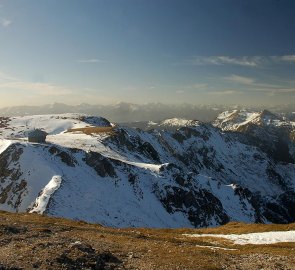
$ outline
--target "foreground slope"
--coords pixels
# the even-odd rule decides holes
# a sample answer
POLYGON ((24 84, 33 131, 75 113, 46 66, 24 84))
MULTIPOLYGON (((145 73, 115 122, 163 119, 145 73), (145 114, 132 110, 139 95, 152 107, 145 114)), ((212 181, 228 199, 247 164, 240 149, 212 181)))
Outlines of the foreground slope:
POLYGON ((31 269, 103 269, 107 270, 114 269, 138 269, 142 270, 165 269, 272 269, 293 269, 295 242, 266 245, 238 245, 220 238, 204 237, 195 238, 187 237, 186 234, 224 234, 259 233, 276 231, 287 232, 295 229, 295 224, 283 225, 260 225, 236 223, 230 223, 222 227, 211 229, 180 229, 176 230, 158 229, 115 229, 79 222, 75 222, 63 219, 51 218, 34 214, 15 214, 0 212, 0 269, 10 270, 31 269))
POLYGON ((266 150, 255 143, 247 134, 227 132, 195 120, 186 122, 181 126, 182 122, 175 119, 163 122, 179 127, 178 129, 144 131, 131 128, 115 126, 102 118, 66 114, 12 118, 2 118, 0 130, 2 134, 0 142, 0 209, 15 212, 35 212, 98 223, 109 226, 124 227, 203 227, 224 224, 230 221, 287 223, 295 220, 294 206, 295 200, 295 165, 291 162, 287 163, 276 159, 266 150), (36 127, 41 128, 49 133, 46 144, 28 143, 24 137, 27 131, 36 127))

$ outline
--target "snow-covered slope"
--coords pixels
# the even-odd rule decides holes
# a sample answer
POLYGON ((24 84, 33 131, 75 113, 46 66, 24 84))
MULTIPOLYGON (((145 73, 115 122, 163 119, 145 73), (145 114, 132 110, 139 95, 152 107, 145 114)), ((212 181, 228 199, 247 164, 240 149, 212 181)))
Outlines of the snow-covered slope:
POLYGON ((90 126, 109 126, 112 124, 107 120, 100 117, 93 117, 84 115, 69 113, 68 114, 50 115, 38 115, 34 116, 14 117, 8 118, 0 117, 0 135, 7 138, 20 138, 26 136, 27 132, 31 130, 36 128, 41 129, 45 131, 49 134, 58 134, 68 130, 68 129, 89 127, 90 126))
POLYGON ((253 144, 246 136, 236 133, 225 133, 209 124, 204 124, 198 121, 182 122, 171 120, 164 122, 169 125, 180 127, 175 130, 152 130, 148 132, 125 127, 114 127, 110 133, 95 132, 88 135, 81 132, 63 132, 69 129, 92 126, 111 126, 106 119, 67 114, 61 115, 9 118, 3 118, 0 129, 0 209, 11 211, 28 211, 100 223, 108 226, 187 227, 213 226, 233 220, 248 222, 294 222, 295 216, 293 207, 295 200, 294 192, 295 186, 295 164, 275 161, 267 152, 253 144), (15 133, 24 136, 26 131, 35 127, 44 129, 49 135, 46 144, 29 143, 23 138, 12 138, 15 133))

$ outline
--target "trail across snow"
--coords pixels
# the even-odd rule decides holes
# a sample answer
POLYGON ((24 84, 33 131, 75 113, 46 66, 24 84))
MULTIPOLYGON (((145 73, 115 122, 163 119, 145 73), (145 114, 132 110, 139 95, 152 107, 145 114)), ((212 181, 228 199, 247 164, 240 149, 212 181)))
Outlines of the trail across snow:
POLYGON ((235 244, 243 245, 250 244, 270 244, 284 242, 295 242, 295 232, 294 230, 292 231, 279 231, 263 232, 259 233, 239 234, 226 234, 228 235, 222 234, 184 234, 184 236, 191 237, 210 237, 223 238, 228 239, 234 241, 235 244))

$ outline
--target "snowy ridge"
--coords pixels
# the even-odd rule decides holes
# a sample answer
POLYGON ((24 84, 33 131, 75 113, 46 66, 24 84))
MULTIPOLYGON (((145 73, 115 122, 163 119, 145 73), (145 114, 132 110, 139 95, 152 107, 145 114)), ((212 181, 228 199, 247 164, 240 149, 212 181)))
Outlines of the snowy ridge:
POLYGON ((185 126, 189 126, 194 125, 196 121, 192 120, 190 120, 179 118, 170 118, 172 119, 168 119, 163 121, 158 125, 161 126, 173 126, 171 127, 175 126, 178 127, 185 126))
POLYGON ((146 127, 145 128, 146 130, 153 129, 164 130, 162 129, 169 130, 175 130, 179 128, 189 126, 193 126, 197 125, 199 121, 195 120, 189 120, 181 118, 170 118, 172 119, 167 119, 157 123, 155 122, 150 121, 148 122, 146 127))
POLYGON ((10 118, 8 123, 6 123, 6 127, 1 129, 2 131, 2 136, 8 138, 19 138, 27 136, 27 132, 35 128, 41 129, 47 132, 48 134, 53 135, 61 133, 67 131, 68 129, 89 127, 90 126, 110 126, 110 123, 106 119, 99 117, 92 117, 85 115, 70 113, 65 114, 39 115, 32 116, 14 117, 10 118))

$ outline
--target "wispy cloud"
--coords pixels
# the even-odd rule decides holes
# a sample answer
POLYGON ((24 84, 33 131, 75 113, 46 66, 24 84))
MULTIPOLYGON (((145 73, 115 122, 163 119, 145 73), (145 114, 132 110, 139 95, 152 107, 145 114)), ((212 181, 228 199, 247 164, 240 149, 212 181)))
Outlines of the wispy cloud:
POLYGON ((224 56, 195 56, 190 59, 185 61, 185 64, 200 66, 205 65, 215 65, 220 66, 225 65, 229 65, 245 67, 253 68, 260 67, 264 67, 276 64, 295 63, 295 54, 291 54, 289 55, 284 55, 262 56, 242 56, 236 57, 228 56, 222 55, 224 56))
POLYGON ((21 91, 25 91, 29 92, 29 91, 37 93, 40 95, 45 96, 50 96, 55 95, 53 96, 63 95, 67 95, 73 93, 70 89, 52 84, 44 83, 27 82, 21 81, 12 81, 10 82, 0 83, 0 89, 11 90, 11 89, 21 91))
POLYGON ((16 78, 5 73, 1 71, 0 72, 0 83, 4 81, 10 81, 17 80, 16 78))
POLYGON ((255 67, 259 65, 262 59, 260 56, 252 56, 254 57, 246 56, 239 57, 221 56, 213 56, 205 57, 201 56, 197 56, 187 61, 191 64, 194 65, 235 65, 249 67, 255 67))
POLYGON ((220 91, 216 91, 208 92, 208 94, 213 95, 230 95, 237 94, 241 94, 242 92, 238 90, 224 90, 220 91))
POLYGON ((186 92, 183 90, 176 90, 176 94, 184 94, 186 92))
POLYGON ((0 72, 0 90, 13 90, 27 92, 27 93, 32 92, 39 95, 44 96, 49 96, 68 95, 72 94, 72 90, 66 87, 53 84, 49 83, 42 83, 25 81, 21 80, 2 72, 0 72))
POLYGON ((255 83, 255 79, 247 77, 240 76, 238 75, 233 74, 231 75, 223 78, 231 82, 242 84, 249 85, 253 85, 255 83))
POLYGON ((283 94, 295 94, 295 91, 294 84, 295 83, 287 85, 289 84, 285 82, 280 82, 268 83, 260 82, 253 78, 240 76, 238 75, 232 74, 232 75, 222 78, 230 82, 241 85, 240 87, 245 91, 250 92, 257 92, 255 93, 263 92, 268 95, 273 96, 283 94))
POLYGON ((91 64, 96 63, 106 63, 107 61, 100 59, 92 58, 94 59, 84 59, 78 60, 75 62, 82 63, 88 63, 90 64, 93 63, 91 64))
POLYGON ((246 86, 248 90, 267 91, 283 87, 282 84, 272 83, 266 83, 257 81, 257 79, 248 77, 241 76, 239 75, 233 74, 229 76, 222 78, 229 82, 233 83, 238 84, 245 87, 246 86))
POLYGON ((208 88, 208 84, 204 83, 196 83, 192 85, 191 84, 190 88, 195 89, 204 89, 208 88))
POLYGON ((281 56, 274 56, 270 57, 275 61, 278 62, 295 62, 295 55, 283 55, 281 56))
POLYGON ((279 88, 281 89, 276 89, 272 90, 272 92, 270 93, 275 94, 282 94, 295 93, 295 88, 279 88))
POLYGON ((12 21, 8 19, 4 18, 0 18, 0 25, 3 27, 9 27, 12 23, 12 21))

